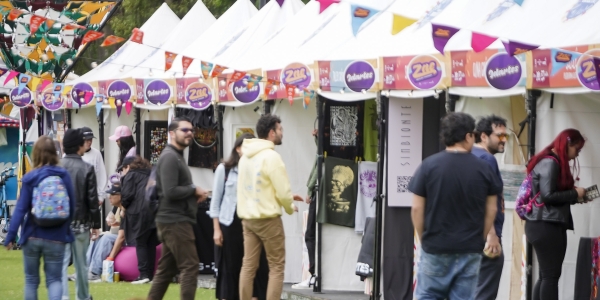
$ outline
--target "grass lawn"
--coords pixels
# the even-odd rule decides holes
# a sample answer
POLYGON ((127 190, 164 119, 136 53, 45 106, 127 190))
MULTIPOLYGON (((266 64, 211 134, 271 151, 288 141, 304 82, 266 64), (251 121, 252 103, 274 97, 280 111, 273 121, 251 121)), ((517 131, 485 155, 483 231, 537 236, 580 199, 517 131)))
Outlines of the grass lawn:
MULTIPOLYGON (((6 251, 4 247, 0 250, 0 298, 4 300, 23 299, 24 295, 24 279, 22 251, 6 251)), ((140 285, 136 285, 126 282, 120 282, 118 283, 90 283, 91 294, 96 300, 113 299, 117 300, 124 299, 145 299, 150 289, 150 284, 140 285)), ((196 295, 195 299, 210 300, 214 299, 215 292, 211 289, 198 289, 196 295)), ((45 285, 45 278, 42 265, 40 268, 41 282, 38 291, 39 299, 47 299, 47 291, 45 285)), ((165 299, 179 299, 179 294, 180 288, 178 284, 171 284, 164 298, 165 299)), ((70 299, 76 299, 74 282, 69 282, 70 299)), ((69 274, 75 273, 72 265, 69 269, 69 274)))

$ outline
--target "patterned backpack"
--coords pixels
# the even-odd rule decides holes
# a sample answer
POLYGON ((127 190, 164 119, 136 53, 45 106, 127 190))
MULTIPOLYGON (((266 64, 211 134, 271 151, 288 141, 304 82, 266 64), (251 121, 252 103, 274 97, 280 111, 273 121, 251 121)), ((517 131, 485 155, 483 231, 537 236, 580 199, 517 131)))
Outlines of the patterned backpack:
MULTIPOLYGON (((538 192, 536 195, 532 196, 532 177, 530 172, 524 180, 521 185, 517 196, 515 206, 515 210, 520 218, 523 220, 526 220, 526 216, 532 211, 532 206, 535 205, 538 207, 542 207, 544 205, 543 203, 539 204, 536 200, 540 193, 538 192)), ((552 156, 548 156, 544 158, 551 158, 558 163, 558 160, 552 156)))
POLYGON ((38 186, 34 188, 33 193, 31 215, 34 221, 38 226, 45 227, 52 227, 59 226, 68 221, 70 213, 70 199, 67 192, 66 187, 62 179, 58 176, 48 176, 41 181, 38 186))

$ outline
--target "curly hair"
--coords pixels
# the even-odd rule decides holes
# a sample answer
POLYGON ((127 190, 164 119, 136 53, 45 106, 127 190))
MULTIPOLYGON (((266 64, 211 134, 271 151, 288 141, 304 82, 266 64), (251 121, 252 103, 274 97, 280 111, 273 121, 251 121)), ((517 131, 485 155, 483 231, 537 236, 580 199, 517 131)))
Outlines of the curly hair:
POLYGON ((491 115, 489 116, 483 117, 477 122, 476 129, 476 136, 475 142, 477 143, 481 142, 481 134, 484 133, 489 137, 493 132, 493 125, 498 126, 502 126, 506 127, 506 119, 495 115, 491 115))
POLYGON ((264 139, 268 138, 269 132, 272 130, 276 131, 277 125, 277 124, 281 123, 281 119, 278 116, 269 114, 266 114, 261 116, 257 123, 256 127, 257 133, 258 138, 263 139, 264 139))
POLYGON ((466 135, 474 132, 475 126, 475 119, 470 115, 465 113, 455 112, 451 112, 441 119, 441 125, 440 136, 443 142, 447 146, 452 146, 458 143, 465 141, 466 135))
POLYGON ((354 173, 351 168, 347 166, 338 165, 333 168, 332 172, 334 175, 337 174, 341 175, 345 179, 341 182, 346 186, 348 186, 352 184, 354 180, 354 173))

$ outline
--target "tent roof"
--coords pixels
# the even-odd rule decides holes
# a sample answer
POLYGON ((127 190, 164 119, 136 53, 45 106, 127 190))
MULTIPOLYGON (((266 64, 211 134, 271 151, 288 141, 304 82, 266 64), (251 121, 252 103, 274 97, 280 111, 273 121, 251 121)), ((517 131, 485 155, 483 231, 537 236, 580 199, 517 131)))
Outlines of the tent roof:
POLYGON ((106 60, 98 66, 71 83, 86 82, 109 79, 115 76, 115 74, 119 74, 121 68, 127 69, 131 69, 157 49, 152 47, 159 47, 169 36, 172 31, 180 21, 179 19, 166 3, 163 3, 149 19, 145 23, 140 29, 144 32, 144 45, 129 41, 124 44, 106 60))
POLYGON ((137 78, 154 77, 154 74, 149 77, 150 69, 159 73, 165 71, 165 51, 167 51, 179 54, 183 49, 187 48, 190 44, 216 21, 215 17, 211 14, 202 1, 197 1, 194 5, 172 31, 160 49, 154 49, 151 55, 147 57, 144 61, 139 63, 136 67, 122 73, 118 77, 122 78, 129 77, 137 78))

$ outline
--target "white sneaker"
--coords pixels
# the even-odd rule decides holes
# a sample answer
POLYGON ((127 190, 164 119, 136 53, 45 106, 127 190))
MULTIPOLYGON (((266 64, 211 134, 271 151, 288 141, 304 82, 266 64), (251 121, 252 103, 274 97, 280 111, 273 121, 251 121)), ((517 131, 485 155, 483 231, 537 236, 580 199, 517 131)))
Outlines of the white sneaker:
POLYGON ((149 278, 145 277, 147 278, 144 278, 131 282, 133 284, 143 284, 148 283, 150 282, 149 278))
POLYGON ((313 289, 309 285, 310 278, 302 282, 292 285, 292 289, 313 289))

